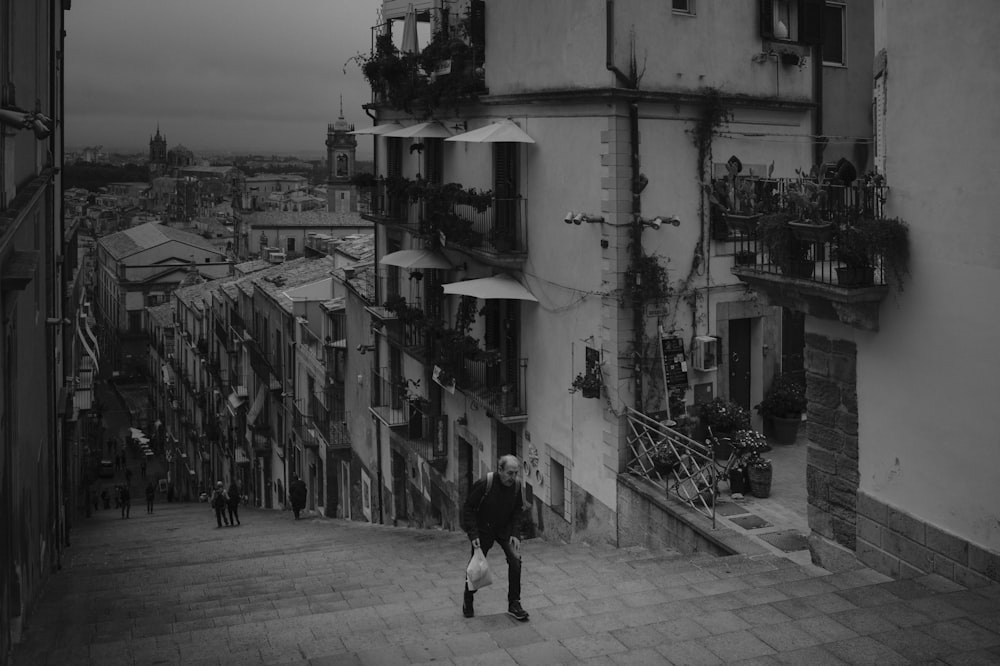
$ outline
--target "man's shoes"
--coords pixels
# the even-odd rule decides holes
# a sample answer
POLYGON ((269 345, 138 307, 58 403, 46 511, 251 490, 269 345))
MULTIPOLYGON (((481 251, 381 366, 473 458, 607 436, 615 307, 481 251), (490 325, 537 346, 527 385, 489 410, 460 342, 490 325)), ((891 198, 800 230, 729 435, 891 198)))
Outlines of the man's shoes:
POLYGON ((471 618, 475 616, 473 602, 471 599, 467 599, 463 603, 462 611, 465 618, 471 618))
POLYGON ((529 615, 521 606, 520 602, 516 601, 510 603, 508 609, 507 614, 519 621, 524 622, 528 621, 529 615))

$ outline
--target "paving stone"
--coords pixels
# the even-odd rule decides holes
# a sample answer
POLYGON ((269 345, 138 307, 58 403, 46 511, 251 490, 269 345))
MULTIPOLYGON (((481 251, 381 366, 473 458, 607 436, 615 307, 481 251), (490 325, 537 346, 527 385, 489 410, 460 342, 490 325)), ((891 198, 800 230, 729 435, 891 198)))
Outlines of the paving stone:
POLYGON ((286 513, 247 509, 241 529, 216 529, 203 505, 167 504, 154 516, 122 521, 100 514, 79 525, 61 571, 47 587, 12 658, 13 666, 57 664, 205 664, 500 663, 722 663, 763 664, 894 663, 900 659, 946 663, 1000 663, 1000 585, 968 590, 936 575, 896 582, 865 568, 834 574, 775 555, 711 557, 654 554, 647 550, 532 541, 526 547, 522 603, 532 614, 530 623, 518 623, 506 615, 506 568, 497 560, 497 582, 477 595, 477 617, 468 620, 461 615, 461 571, 469 555, 464 535, 316 519, 292 522, 286 513))

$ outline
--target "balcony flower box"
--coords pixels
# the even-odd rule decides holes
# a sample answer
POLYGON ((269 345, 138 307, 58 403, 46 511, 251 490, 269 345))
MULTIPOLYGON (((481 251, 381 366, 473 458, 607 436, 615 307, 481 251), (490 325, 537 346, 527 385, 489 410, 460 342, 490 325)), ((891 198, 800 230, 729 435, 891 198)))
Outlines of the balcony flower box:
POLYGON ((790 221, 787 223, 796 239, 803 242, 816 243, 827 243, 832 239, 834 231, 834 225, 829 222, 822 222, 818 223, 802 221, 790 221))

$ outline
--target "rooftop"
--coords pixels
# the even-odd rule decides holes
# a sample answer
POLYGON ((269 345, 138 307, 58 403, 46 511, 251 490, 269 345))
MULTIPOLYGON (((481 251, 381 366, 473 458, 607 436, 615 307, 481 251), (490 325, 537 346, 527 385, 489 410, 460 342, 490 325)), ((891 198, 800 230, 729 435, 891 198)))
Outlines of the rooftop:
POLYGON ((116 259, 122 259, 135 254, 172 241, 187 244, 205 250, 218 253, 218 249, 199 235, 191 233, 162 224, 151 222, 105 236, 99 239, 98 243, 104 248, 116 259))
POLYGON ((319 229, 330 229, 338 227, 357 227, 374 228, 373 223, 363 219, 359 212, 332 212, 324 210, 311 210, 299 212, 279 211, 270 211, 256 212, 246 215, 244 219, 248 226, 254 229, 259 229, 279 227, 313 227, 319 229))

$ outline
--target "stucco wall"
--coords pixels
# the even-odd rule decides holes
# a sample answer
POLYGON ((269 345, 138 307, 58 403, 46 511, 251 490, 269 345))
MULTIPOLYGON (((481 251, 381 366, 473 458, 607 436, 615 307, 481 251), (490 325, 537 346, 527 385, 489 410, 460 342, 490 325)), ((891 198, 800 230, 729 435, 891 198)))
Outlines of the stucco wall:
POLYGON ((1000 283, 1000 232, 994 212, 996 183, 1000 181, 1000 164, 995 155, 995 111, 1000 101, 1000 70, 986 63, 1000 62, 1000 47, 994 38, 1000 27, 1000 14, 989 0, 943 4, 924 1, 884 4, 888 75, 887 144, 888 212, 910 223, 912 276, 901 295, 890 297, 881 307, 879 333, 856 335, 859 355, 858 381, 861 490, 886 506, 905 507, 914 517, 987 549, 1000 552, 1000 523, 996 519, 995 476, 1000 464, 1000 411, 996 406, 1000 393, 1000 348, 997 344, 995 304, 1000 283))

